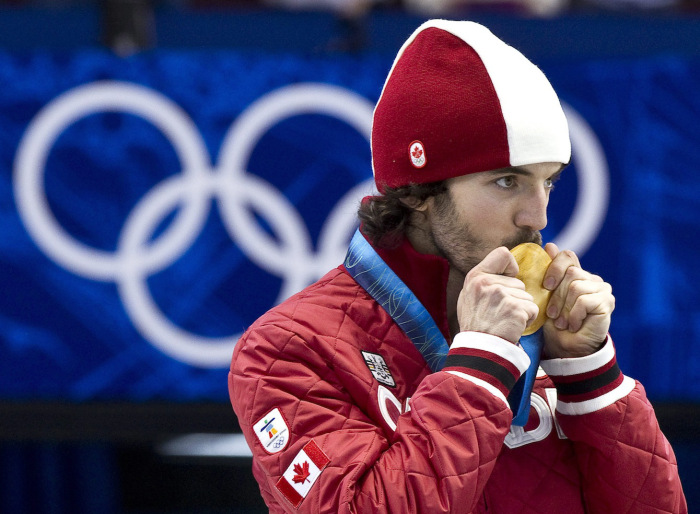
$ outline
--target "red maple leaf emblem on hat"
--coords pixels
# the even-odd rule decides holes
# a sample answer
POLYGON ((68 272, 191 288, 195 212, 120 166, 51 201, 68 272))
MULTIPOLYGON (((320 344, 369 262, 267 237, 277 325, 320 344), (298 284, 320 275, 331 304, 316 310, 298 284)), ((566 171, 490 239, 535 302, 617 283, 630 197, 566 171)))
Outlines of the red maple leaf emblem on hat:
POLYGON ((294 465, 293 470, 295 473, 293 480, 294 484, 299 484, 308 481, 308 477, 310 476, 309 468, 309 464, 306 460, 303 465, 299 465, 298 463, 294 465))
POLYGON ((416 145, 413 150, 412 153, 412 154, 415 159, 419 159, 422 156, 423 152, 423 150, 419 147, 421 146, 416 145))

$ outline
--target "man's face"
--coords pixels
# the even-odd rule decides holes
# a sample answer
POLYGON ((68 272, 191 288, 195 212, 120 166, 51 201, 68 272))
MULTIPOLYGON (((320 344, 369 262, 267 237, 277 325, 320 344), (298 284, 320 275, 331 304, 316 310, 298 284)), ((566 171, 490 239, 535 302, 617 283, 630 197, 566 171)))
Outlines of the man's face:
POLYGON ((501 246, 511 248, 523 242, 542 243, 540 231, 547 225, 546 211, 551 191, 563 168, 562 163, 540 163, 467 175, 447 180, 448 191, 440 196, 429 199, 425 205, 433 246, 436 253, 446 258, 453 267, 465 274, 495 248, 501 246))

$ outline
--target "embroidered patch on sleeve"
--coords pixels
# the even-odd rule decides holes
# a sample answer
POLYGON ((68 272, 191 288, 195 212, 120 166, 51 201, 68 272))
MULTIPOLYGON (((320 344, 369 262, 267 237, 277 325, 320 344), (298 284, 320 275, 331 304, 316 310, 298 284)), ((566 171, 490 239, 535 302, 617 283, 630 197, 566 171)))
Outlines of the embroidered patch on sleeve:
POLYGON ((361 351, 366 364, 374 377, 379 383, 392 387, 396 386, 395 382, 386 363, 381 355, 367 352, 361 351))
POLYGON ((331 460, 326 455, 312 439, 302 449, 295 457, 292 462, 277 483, 276 487, 289 502, 297 509, 311 489, 323 470, 331 460))
POLYGON ((275 408, 254 425, 254 431, 265 450, 269 453, 277 453, 285 448, 289 440, 289 431, 287 425, 278 408, 275 408))

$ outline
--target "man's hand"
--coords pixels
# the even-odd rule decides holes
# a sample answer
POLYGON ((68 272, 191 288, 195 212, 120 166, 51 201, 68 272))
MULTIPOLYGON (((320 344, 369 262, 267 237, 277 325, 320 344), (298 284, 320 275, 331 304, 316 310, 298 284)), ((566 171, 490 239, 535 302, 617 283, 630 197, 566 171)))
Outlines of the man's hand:
POLYGON ((492 334, 512 342, 517 343, 528 324, 534 321, 538 313, 538 308, 530 294, 526 292, 523 282, 515 278, 518 270, 518 266, 513 256, 506 247, 499 247, 488 254, 485 259, 471 270, 467 275, 457 303, 457 314, 461 331, 474 331, 492 334))
POLYGON ((547 307, 547 321, 544 326, 545 355, 552 358, 580 357, 596 352, 607 336, 615 303, 611 286, 600 277, 583 270, 577 256, 571 251, 560 252, 555 243, 548 243, 544 248, 553 260, 544 276, 544 288, 554 291, 547 307))

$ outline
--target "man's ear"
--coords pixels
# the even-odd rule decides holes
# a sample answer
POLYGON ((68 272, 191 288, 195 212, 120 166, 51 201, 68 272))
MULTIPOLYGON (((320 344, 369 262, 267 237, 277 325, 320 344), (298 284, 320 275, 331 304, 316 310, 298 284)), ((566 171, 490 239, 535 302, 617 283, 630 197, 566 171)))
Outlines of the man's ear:
POLYGON ((432 200, 432 197, 422 200, 414 196, 409 196, 398 199, 399 201, 409 208, 413 210, 421 212, 425 211, 428 207, 428 203, 432 200))

